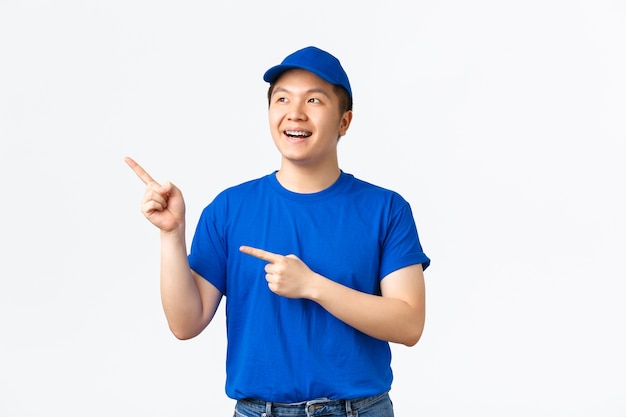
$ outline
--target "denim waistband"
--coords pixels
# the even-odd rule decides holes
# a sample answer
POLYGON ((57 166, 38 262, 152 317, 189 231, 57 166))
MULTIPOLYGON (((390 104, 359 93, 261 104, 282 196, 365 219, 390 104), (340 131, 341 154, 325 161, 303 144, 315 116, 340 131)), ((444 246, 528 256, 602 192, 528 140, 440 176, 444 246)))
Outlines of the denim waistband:
POLYGON ((237 401, 238 405, 249 409, 253 409, 259 412, 263 412, 265 416, 270 417, 275 415, 278 416, 307 417, 331 415, 334 413, 345 413, 346 416, 356 415, 355 411, 368 406, 388 396, 386 392, 376 396, 347 400, 331 400, 326 398, 322 398, 295 403, 284 403, 264 401, 255 399, 245 399, 237 401))

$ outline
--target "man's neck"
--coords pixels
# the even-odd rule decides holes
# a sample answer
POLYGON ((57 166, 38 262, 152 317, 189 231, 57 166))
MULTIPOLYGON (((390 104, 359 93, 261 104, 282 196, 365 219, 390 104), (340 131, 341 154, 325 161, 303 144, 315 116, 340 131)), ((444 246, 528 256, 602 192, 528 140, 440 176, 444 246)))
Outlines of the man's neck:
POLYGON ((307 194, 318 192, 323 190, 329 187, 336 182, 339 177, 341 172, 338 166, 324 167, 316 167, 316 168, 297 166, 283 163, 280 170, 276 173, 276 178, 283 187, 290 191, 298 193, 307 194))

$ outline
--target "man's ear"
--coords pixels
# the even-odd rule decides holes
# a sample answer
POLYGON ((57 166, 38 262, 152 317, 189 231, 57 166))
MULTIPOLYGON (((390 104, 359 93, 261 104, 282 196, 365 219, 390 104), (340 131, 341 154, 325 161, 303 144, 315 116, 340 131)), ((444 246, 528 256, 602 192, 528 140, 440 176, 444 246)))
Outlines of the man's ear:
POLYGON ((339 137, 344 136, 347 132, 352 120, 353 114, 351 110, 349 110, 343 113, 339 127, 339 137))

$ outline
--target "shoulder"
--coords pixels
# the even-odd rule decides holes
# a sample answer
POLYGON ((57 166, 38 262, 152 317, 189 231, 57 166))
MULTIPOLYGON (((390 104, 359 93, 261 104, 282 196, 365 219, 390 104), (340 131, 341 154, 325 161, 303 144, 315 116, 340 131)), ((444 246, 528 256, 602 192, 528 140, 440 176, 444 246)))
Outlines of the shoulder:
POLYGON ((364 198, 368 198, 385 201, 390 203, 403 204, 407 203, 401 194, 396 191, 358 178, 350 174, 346 174, 351 182, 351 190, 356 195, 364 198))
POLYGON ((235 207, 241 206, 254 200, 256 196, 266 194, 267 186, 267 176, 262 177, 250 180, 228 187, 220 192, 207 204, 203 210, 203 214, 214 213, 225 213, 231 210, 235 207))
POLYGON ((229 187, 225 189, 216 195, 214 201, 223 200, 242 198, 248 196, 252 193, 256 193, 264 190, 267 186, 267 175, 262 177, 246 181, 229 187))

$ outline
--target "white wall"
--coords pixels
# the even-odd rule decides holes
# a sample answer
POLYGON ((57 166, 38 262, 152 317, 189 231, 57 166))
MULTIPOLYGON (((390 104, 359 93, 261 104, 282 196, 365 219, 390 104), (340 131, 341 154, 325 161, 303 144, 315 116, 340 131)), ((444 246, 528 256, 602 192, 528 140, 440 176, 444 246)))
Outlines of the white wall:
POLYGON ((138 212, 143 186, 121 159, 127 154, 135 158, 160 181, 171 180, 183 189, 188 204, 189 237, 201 210, 220 189, 277 169, 278 156, 267 131, 264 71, 298 48, 314 44, 337 55, 350 75, 355 95, 355 118, 349 134, 339 143, 343 170, 402 193, 412 204, 424 247, 433 262, 427 272, 428 318, 423 340, 414 348, 394 346, 396 379, 392 392, 397 416, 626 416, 626 359, 624 286, 626 140, 626 4, 618 1, 387 1, 371 6, 361 1, 174 2, 127 0, 0 1, 0 212, 3 222, 0 232, 0 416, 231 415, 233 402, 223 394, 225 337, 222 312, 204 335, 183 343, 170 336, 161 310, 158 289, 158 233, 138 212))

